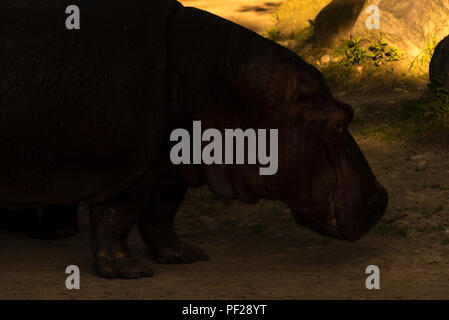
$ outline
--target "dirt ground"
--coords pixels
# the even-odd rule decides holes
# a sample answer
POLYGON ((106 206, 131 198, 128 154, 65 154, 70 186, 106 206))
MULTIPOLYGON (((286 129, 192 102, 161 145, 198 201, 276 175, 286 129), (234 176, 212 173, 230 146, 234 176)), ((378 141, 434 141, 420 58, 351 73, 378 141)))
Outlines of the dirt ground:
POLYGON ((283 1, 281 0, 228 0, 224 1, 212 0, 181 0, 180 2, 185 6, 191 6, 205 10, 235 22, 259 33, 264 32, 266 28, 271 27, 274 23, 273 15, 278 7, 283 1))
MULTIPOLYGON (((81 210, 81 233, 73 238, 48 241, 27 238, 24 232, 0 231, 0 299, 253 299, 427 299, 436 298, 445 299, 449 297, 449 178, 449 148, 433 144, 415 144, 401 140, 381 141, 362 136, 356 123, 351 130, 381 183, 388 189, 390 197, 390 206, 385 216, 372 232, 358 242, 352 243, 326 238, 295 224, 287 209, 281 203, 265 201, 250 206, 234 201, 219 200, 205 188, 190 190, 176 219, 176 228, 185 239, 205 249, 210 255, 210 261, 184 265, 160 265, 148 259, 143 244, 134 230, 130 238, 130 246, 137 258, 152 263, 155 277, 136 280, 108 280, 97 277, 91 266, 88 217, 86 210, 81 210), (81 290, 70 291, 65 288, 65 267, 73 264, 79 266, 81 273, 81 290), (381 290, 367 290, 365 286, 367 265, 376 265, 380 268, 381 290)), ((183 4, 206 8, 218 13, 225 12, 229 16, 242 16, 245 21, 269 21, 270 11, 241 11, 246 6, 260 6, 266 3, 256 0, 246 1, 244 5, 237 5, 238 1, 227 1, 232 11, 227 10, 219 1, 187 0, 183 4)), ((360 96, 355 92, 337 93, 338 98, 352 104, 361 117, 367 116, 367 106, 374 104, 393 107, 400 101, 421 94, 418 92, 400 94, 396 92, 378 94, 368 97, 360 96)), ((265 26, 257 22, 260 31, 265 26)))

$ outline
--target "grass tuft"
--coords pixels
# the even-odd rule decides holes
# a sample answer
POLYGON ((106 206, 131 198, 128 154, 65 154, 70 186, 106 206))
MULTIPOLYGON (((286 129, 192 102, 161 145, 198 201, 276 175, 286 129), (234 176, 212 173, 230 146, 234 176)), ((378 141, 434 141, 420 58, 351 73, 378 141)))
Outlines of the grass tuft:
MULTIPOLYGON (((400 138, 414 138, 423 140, 431 138, 435 141, 448 143, 449 139, 449 91, 442 87, 434 87, 429 85, 430 91, 419 99, 405 102, 396 109, 389 109, 380 113, 376 120, 362 125, 361 132, 362 136, 371 136, 389 140, 400 138)), ((375 109, 381 110, 379 107, 375 109)))
POLYGON ((425 46, 423 50, 412 60, 410 64, 409 71, 410 71, 415 68, 417 68, 423 73, 427 73, 428 68, 434 53, 436 47, 438 43, 436 35, 435 35, 428 37, 429 36, 424 36, 425 40, 425 46))

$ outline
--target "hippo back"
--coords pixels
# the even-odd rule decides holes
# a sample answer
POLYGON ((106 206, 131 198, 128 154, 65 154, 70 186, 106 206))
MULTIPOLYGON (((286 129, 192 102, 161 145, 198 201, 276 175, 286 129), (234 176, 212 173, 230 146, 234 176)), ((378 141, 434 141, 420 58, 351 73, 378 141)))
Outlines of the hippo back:
POLYGON ((88 198, 95 202, 107 198, 132 183, 156 161, 165 135, 169 107, 166 53, 166 31, 171 16, 179 4, 175 1, 107 0, 90 1, 84 0, 76 1, 80 11, 80 30, 66 29, 66 8, 73 3, 65 0, 0 0, 0 36, 2 43, 0 60, 0 206, 54 203, 69 203, 88 198))

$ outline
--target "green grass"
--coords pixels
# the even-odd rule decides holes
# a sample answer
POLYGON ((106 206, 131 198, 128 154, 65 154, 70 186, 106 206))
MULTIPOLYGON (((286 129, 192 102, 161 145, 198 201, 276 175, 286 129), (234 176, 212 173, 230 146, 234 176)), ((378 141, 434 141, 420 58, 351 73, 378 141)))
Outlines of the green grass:
POLYGON ((424 184, 420 186, 423 188, 436 189, 442 189, 441 185, 439 184, 424 184))
POLYGON ((363 136, 374 136, 387 140, 407 137, 424 138, 434 138, 441 142, 449 142, 449 94, 447 90, 443 88, 432 88, 430 93, 417 100, 405 102, 396 109, 389 109, 381 114, 376 120, 371 123, 364 123, 360 132, 363 136))
POLYGON ((430 63, 436 47, 438 43, 437 38, 436 40, 436 35, 432 35, 434 36, 424 36, 425 40, 425 46, 421 52, 412 60, 410 64, 409 69, 410 70, 417 68, 421 70, 421 72, 426 73, 427 73, 428 67, 430 63))
POLYGON ((407 236, 407 227, 399 224, 396 222, 408 216, 405 214, 401 215, 384 217, 377 225, 374 230, 374 232, 382 236, 401 237, 403 238, 407 236))
POLYGON ((218 208, 223 207, 228 208, 232 206, 235 202, 232 200, 226 200, 219 197, 215 194, 206 188, 202 188, 200 189, 192 189, 188 191, 185 197, 185 202, 186 202, 193 206, 196 211, 200 214, 206 211, 215 210, 218 208))
POLYGON ((379 40, 376 41, 369 46, 369 51, 366 55, 367 59, 372 60, 375 66, 380 66, 387 62, 391 62, 400 61, 403 56, 402 52, 394 46, 390 46, 387 42, 383 40, 382 35, 379 40))
POLYGON ((290 39, 294 39, 300 42, 302 46, 310 43, 314 41, 315 37, 314 25, 314 21, 313 20, 309 20, 309 26, 306 27, 297 32, 292 32, 290 35, 290 39))
POLYGON ((291 33, 295 33, 304 28, 310 25, 310 20, 315 18, 324 7, 332 1, 330 0, 285 0, 278 8, 275 15, 273 17, 275 22, 275 26, 281 30, 287 35, 291 33))
POLYGON ((448 245, 449 243, 449 236, 446 232, 446 229, 444 225, 442 224, 438 224, 438 225, 430 227, 428 231, 434 234, 435 236, 434 240, 440 240, 443 245, 448 245))
POLYGON ((444 210, 444 207, 442 205, 438 205, 433 211, 434 215, 436 213, 438 213, 444 210))
POLYGON ((296 47, 301 49, 304 45, 312 43, 314 39, 314 22, 311 20, 309 20, 309 26, 306 27, 298 31, 293 31, 287 34, 281 33, 279 29, 275 25, 265 30, 265 36, 269 39, 277 42, 287 40, 297 40, 296 47))
POLYGON ((224 224, 226 228, 233 230, 237 227, 237 223, 233 220, 229 219, 227 219, 223 221, 223 225, 224 224))
POLYGON ((282 38, 279 30, 274 26, 271 27, 267 29, 266 30, 266 37, 271 40, 274 41, 280 41, 282 38))
POLYGON ((337 83, 354 77, 356 67, 362 66, 364 71, 362 76, 369 78, 382 71, 380 67, 389 63, 396 62, 402 60, 403 54, 396 48, 390 45, 380 37, 379 39, 371 43, 368 47, 363 46, 360 38, 351 39, 342 41, 341 45, 332 53, 332 60, 336 60, 336 62, 332 62, 321 70, 326 80, 331 83, 337 83))
POLYGON ((384 41, 382 35, 379 39, 373 42, 366 49, 362 44, 360 38, 351 39, 342 41, 342 45, 336 50, 335 54, 343 57, 341 64, 342 63, 348 65, 359 65, 363 63, 371 63, 378 67, 385 64, 388 62, 395 62, 401 60, 403 56, 402 52, 395 47, 388 44, 388 42, 384 41))
POLYGON ((267 226, 262 224, 252 224, 254 225, 250 225, 249 228, 252 233, 254 233, 258 235, 264 234, 267 230, 267 226))
POLYGON ((342 61, 343 64, 350 65, 356 65, 360 64, 364 62, 366 58, 366 49, 362 47, 360 42, 360 38, 356 38, 356 39, 345 40, 343 41, 343 45, 341 49, 342 50, 344 54, 344 58, 342 61))

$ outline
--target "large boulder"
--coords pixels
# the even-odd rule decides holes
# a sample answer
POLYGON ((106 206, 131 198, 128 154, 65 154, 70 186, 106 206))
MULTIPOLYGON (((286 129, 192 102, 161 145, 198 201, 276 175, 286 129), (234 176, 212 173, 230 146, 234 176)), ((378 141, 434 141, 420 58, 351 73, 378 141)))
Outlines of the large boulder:
POLYGON ((447 89, 449 90, 449 36, 445 37, 437 46, 431 61, 429 71, 429 75, 431 82, 434 86, 439 86, 443 85, 447 89))
POLYGON ((384 40, 400 49, 406 56, 410 62, 416 57, 423 53, 426 46, 432 46, 432 42, 438 42, 449 33, 449 1, 439 0, 369 0, 366 5, 375 5, 379 7, 380 11, 380 29, 375 29, 369 30, 366 26, 366 21, 371 14, 364 9, 358 18, 353 28, 352 35, 364 39, 373 40, 377 39, 382 34, 384 40))
MULTIPOLYGON (((431 52, 435 45, 449 33, 449 1, 443 0, 338 0, 331 1, 312 0, 288 0, 279 8, 278 15, 279 21, 276 26, 284 34, 297 31, 301 28, 308 26, 308 19, 315 20, 316 37, 318 42, 326 46, 336 45, 342 37, 349 37, 365 39, 364 43, 370 43, 379 39, 382 34, 383 39, 400 50, 406 59, 402 62, 407 68, 416 57, 421 58, 431 52), (380 11, 380 29, 367 29, 366 22, 373 12, 366 9, 370 4, 378 7, 380 11)), ((420 65, 422 71, 426 70, 427 65, 420 65)), ((423 60, 427 64, 431 58, 427 57, 423 60)))
POLYGON ((315 37, 318 44, 324 47, 333 47, 339 44, 341 40, 348 38, 367 0, 334 0, 324 8, 317 16, 315 20, 315 37))
POLYGON ((332 1, 330 0, 287 0, 281 4, 275 15, 276 20, 276 28, 281 34, 286 35, 294 34, 309 26, 309 20, 314 20, 319 12, 328 4, 332 1))

